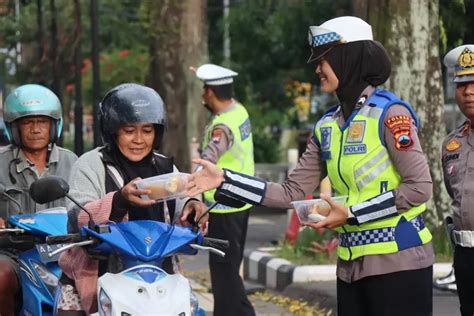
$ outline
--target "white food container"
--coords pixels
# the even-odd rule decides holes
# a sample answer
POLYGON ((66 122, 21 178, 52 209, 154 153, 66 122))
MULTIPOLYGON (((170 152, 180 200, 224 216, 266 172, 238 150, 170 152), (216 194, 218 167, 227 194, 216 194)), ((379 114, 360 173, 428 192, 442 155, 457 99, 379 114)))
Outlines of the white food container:
MULTIPOLYGON (((319 213, 323 213, 325 214, 330 211, 330 206, 325 200, 321 199, 314 199, 310 200, 305 200, 295 201, 291 202, 291 203, 295 210, 300 221, 301 222, 319 222, 327 217, 319 213)), ((338 204, 344 205, 347 199, 347 196, 336 196, 330 198, 338 204)))
POLYGON ((148 178, 142 179, 136 182, 137 188, 151 190, 151 193, 148 195, 142 195, 141 198, 145 200, 152 199, 158 201, 163 201, 178 198, 184 197, 186 194, 186 190, 189 174, 187 173, 169 173, 165 174, 148 178))

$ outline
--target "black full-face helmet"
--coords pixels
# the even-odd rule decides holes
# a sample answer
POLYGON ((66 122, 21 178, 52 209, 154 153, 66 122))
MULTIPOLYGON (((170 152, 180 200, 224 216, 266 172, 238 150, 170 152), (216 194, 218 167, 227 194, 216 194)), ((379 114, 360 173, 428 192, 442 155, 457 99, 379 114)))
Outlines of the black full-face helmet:
POLYGON ((99 120, 102 137, 104 144, 109 147, 116 142, 116 135, 119 128, 125 124, 146 123, 155 125, 155 133, 154 148, 159 150, 163 136, 166 124, 166 113, 164 103, 159 94, 151 88, 135 83, 126 83, 117 86, 108 91, 102 100, 100 104, 99 120))

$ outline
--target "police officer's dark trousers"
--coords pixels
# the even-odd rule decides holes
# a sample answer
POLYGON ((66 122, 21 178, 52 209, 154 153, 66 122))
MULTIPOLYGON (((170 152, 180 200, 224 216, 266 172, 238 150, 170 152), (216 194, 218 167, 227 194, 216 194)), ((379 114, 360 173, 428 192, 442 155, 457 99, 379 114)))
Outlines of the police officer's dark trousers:
POLYGON ((218 213, 211 213, 209 219, 209 229, 208 236, 210 237, 228 240, 230 244, 229 249, 223 249, 226 253, 225 259, 210 253, 210 268, 212 288, 214 299, 214 315, 219 316, 226 316, 237 315, 242 316, 251 315, 255 315, 253 307, 246 295, 242 279, 239 274, 239 269, 242 262, 250 210, 224 214, 218 213))
POLYGON ((458 245, 455 249, 454 256, 454 268, 459 299, 460 301, 460 310, 462 316, 470 316, 474 315, 474 248, 470 248, 462 247, 458 245))
POLYGON ((346 283, 339 279, 337 280, 338 316, 432 316, 432 266, 429 267, 422 269, 397 272, 374 276, 367 277, 352 283, 346 283))

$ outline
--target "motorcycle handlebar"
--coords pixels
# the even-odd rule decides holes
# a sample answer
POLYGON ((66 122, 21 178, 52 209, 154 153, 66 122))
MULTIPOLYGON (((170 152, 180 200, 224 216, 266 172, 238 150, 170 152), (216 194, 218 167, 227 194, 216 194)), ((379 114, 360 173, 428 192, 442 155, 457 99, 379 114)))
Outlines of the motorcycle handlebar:
POLYGON ((53 236, 47 236, 46 238, 46 242, 48 245, 59 244, 72 243, 79 242, 83 240, 80 234, 76 232, 76 234, 59 235, 53 236))
POLYGON ((225 249, 229 248, 229 242, 228 240, 216 239, 217 238, 204 237, 203 240, 202 245, 204 246, 221 249, 225 249))

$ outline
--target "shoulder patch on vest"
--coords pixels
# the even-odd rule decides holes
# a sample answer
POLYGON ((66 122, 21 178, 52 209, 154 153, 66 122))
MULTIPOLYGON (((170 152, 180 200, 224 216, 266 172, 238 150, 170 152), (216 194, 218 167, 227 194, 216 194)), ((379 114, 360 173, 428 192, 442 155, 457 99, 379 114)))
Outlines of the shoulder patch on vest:
POLYGON ((211 138, 214 143, 219 143, 223 134, 223 130, 219 128, 214 128, 216 129, 213 129, 211 134, 211 138))
POLYGON ((241 137, 241 139, 242 141, 246 139, 250 136, 251 132, 251 127, 250 120, 247 118, 244 122, 244 123, 239 126, 241 137))
POLYGON ((411 132, 412 118, 407 115, 396 115, 398 116, 393 116, 385 120, 384 124, 389 128, 394 137, 395 141, 395 145, 398 150, 408 150, 413 145, 413 141, 411 136, 411 132))

